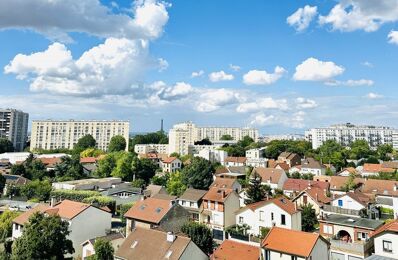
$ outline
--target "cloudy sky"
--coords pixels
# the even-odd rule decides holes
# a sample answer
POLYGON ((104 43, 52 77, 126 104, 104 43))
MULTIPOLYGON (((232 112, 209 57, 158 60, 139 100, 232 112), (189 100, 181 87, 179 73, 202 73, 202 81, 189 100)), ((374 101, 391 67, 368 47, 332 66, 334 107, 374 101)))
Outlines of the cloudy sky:
POLYGON ((191 120, 201 125, 256 126, 262 134, 303 133, 306 128, 347 122, 398 127, 398 65, 398 0, 370 1, 366 0, 314 1, 270 0, 172 0, 168 1, 138 0, 101 1, 96 0, 1 0, 0 5, 0 89, 0 107, 11 107, 30 112, 30 119, 117 119, 130 120, 132 131, 157 131, 162 117, 167 128, 175 123, 191 120))

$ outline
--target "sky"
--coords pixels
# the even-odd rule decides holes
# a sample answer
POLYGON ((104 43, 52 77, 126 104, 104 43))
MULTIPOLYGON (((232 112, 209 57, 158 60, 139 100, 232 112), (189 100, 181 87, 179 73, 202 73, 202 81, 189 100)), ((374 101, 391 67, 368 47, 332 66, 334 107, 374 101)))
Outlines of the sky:
POLYGON ((398 79, 398 0, 316 0, 312 1, 274 0, 172 0, 168 1, 138 0, 101 1, 97 0, 1 0, 0 5, 0 107, 20 109, 30 114, 30 119, 107 119, 129 120, 131 132, 158 131, 163 117, 166 130, 176 123, 190 120, 201 126, 248 126, 258 128, 262 134, 304 133, 305 129, 340 123, 370 124, 398 127, 398 93, 396 83, 398 79))

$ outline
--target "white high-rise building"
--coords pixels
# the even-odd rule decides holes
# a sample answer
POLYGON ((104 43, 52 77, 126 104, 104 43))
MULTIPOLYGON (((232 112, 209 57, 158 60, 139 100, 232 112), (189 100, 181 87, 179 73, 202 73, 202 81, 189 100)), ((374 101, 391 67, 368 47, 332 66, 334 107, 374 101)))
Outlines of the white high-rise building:
POLYGON ((377 126, 355 125, 349 123, 345 124, 332 125, 331 127, 315 128, 309 130, 305 132, 305 139, 310 142, 312 142, 313 149, 316 149, 322 145, 325 141, 330 140, 334 140, 344 146, 349 146, 353 142, 357 140, 364 140, 368 142, 370 147, 373 149, 382 144, 389 144, 393 145, 393 134, 396 130, 389 127, 377 126))
POLYGON ((86 135, 92 135, 97 144, 97 148, 102 150, 107 151, 110 140, 113 136, 120 135, 124 137, 126 141, 126 150, 128 149, 129 133, 129 121, 116 121, 118 120, 108 121, 92 120, 88 121, 70 120, 63 121, 47 120, 34 120, 32 124, 31 145, 30 150, 41 149, 49 150, 61 148, 73 149, 74 146, 80 138, 86 135))
POLYGON ((219 141, 223 135, 230 135, 234 141, 238 141, 243 139, 243 137, 248 136, 257 141, 259 136, 257 129, 251 128, 227 127, 198 127, 191 122, 184 122, 186 123, 176 124, 169 132, 169 152, 171 153, 176 152, 182 155, 188 154, 189 150, 188 149, 189 145, 193 145, 196 141, 200 141, 207 138, 212 142, 219 141))
POLYGON ((5 138, 9 140, 13 143, 14 149, 16 152, 23 151, 25 144, 27 140, 28 124, 29 114, 15 109, 0 109, 0 138, 5 138))
POLYGON ((395 130, 392 135, 392 140, 393 144, 392 144, 394 149, 397 150, 398 150, 398 130, 395 130))

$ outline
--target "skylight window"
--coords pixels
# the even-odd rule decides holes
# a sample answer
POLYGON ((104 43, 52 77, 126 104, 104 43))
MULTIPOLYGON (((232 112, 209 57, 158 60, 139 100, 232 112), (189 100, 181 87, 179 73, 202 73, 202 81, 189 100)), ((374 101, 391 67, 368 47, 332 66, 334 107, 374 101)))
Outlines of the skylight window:
POLYGON ((160 213, 161 212, 163 208, 159 207, 158 208, 157 207, 155 211, 157 212, 155 213, 160 213))
POLYGON ((138 242, 139 241, 134 241, 134 242, 131 247, 131 248, 135 248, 137 246, 138 242))

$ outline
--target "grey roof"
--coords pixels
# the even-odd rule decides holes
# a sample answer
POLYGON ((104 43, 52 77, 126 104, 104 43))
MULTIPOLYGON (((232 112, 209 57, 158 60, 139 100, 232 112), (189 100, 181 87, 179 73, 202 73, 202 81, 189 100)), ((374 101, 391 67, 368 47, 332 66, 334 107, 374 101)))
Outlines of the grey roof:
POLYGON ((96 239, 101 239, 107 241, 112 241, 118 239, 124 239, 124 236, 120 233, 113 233, 103 236, 94 238, 87 240, 92 244, 94 244, 96 239))
POLYGON ((107 196, 115 194, 122 192, 127 192, 137 194, 142 194, 142 189, 140 188, 136 188, 131 186, 131 183, 123 183, 121 184, 116 186, 116 187, 108 189, 100 193, 103 195, 107 196))
POLYGON ((145 194, 147 194, 151 197, 159 193, 160 194, 167 194, 165 187, 159 185, 155 185, 151 184, 146 187, 145 194))
POLYGON ((174 200, 178 197, 176 196, 167 194, 163 194, 159 193, 151 197, 154 198, 164 200, 174 200))
POLYGON ((393 199, 389 197, 389 198, 377 196, 376 199, 376 203, 379 204, 393 206, 393 199))
POLYGON ((372 255, 364 259, 367 260, 396 260, 393 258, 388 257, 377 255, 372 255))
POLYGON ((317 161, 313 158, 308 158, 301 161, 303 162, 301 164, 302 168, 310 168, 314 169, 327 168, 323 165, 318 161, 317 161))
POLYGON ((197 202, 198 201, 207 193, 207 190, 202 190, 190 188, 188 188, 179 198, 179 199, 184 200, 197 202))
POLYGON ((228 171, 231 173, 237 173, 245 175, 246 173, 246 167, 244 166, 229 166, 231 167, 227 167, 228 171))
POLYGON ((331 215, 326 215, 325 218, 320 220, 322 222, 332 223, 334 224, 353 227, 359 227, 374 230, 383 225, 384 222, 379 220, 370 219, 354 217, 347 216, 335 214, 329 214, 331 215))

